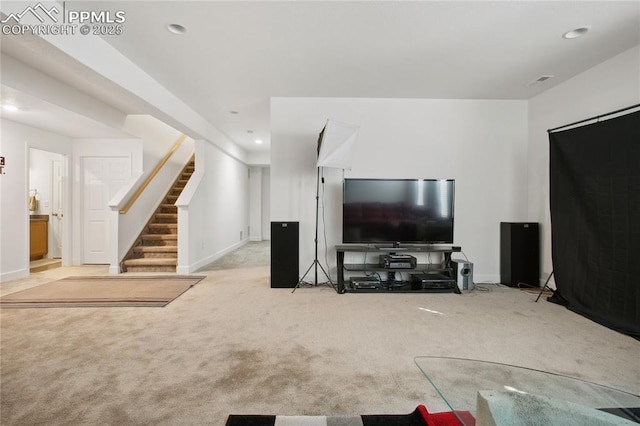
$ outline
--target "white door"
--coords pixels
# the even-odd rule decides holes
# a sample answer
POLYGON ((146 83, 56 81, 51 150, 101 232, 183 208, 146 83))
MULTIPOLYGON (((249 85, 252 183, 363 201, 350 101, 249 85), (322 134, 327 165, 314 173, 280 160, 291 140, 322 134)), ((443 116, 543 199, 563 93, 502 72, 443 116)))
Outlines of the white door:
POLYGON ((83 264, 108 264, 110 260, 110 211, 108 204, 115 194, 131 176, 131 165, 128 157, 84 157, 83 163, 83 264))
POLYGON ((52 216, 50 224, 52 229, 52 258, 61 258, 62 254, 63 218, 64 214, 63 209, 63 161, 53 160, 52 165, 52 216))

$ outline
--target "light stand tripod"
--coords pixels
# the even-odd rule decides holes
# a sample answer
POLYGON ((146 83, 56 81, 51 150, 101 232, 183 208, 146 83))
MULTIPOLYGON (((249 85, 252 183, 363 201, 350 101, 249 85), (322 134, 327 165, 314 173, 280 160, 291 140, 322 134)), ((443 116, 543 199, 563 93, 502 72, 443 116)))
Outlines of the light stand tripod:
MULTIPOLYGON (((350 169, 352 160, 355 143, 359 127, 331 120, 327 120, 326 125, 320 133, 317 145, 317 156, 316 166, 317 170, 316 191, 316 206, 315 229, 315 255, 314 260, 291 292, 295 292, 311 269, 314 268, 314 285, 318 286, 318 265, 328 279, 331 286, 335 288, 334 284, 326 270, 322 266, 318 260, 318 238, 319 216, 320 180, 320 167, 325 167, 343 169, 350 169)), ((321 182, 324 184, 324 175, 321 182)), ((324 196, 324 185, 323 187, 323 198, 324 196)), ((323 208, 323 219, 324 217, 324 206, 323 208)))
POLYGON ((545 289, 548 288, 548 284, 550 280, 554 273, 553 270, 552 271, 549 275, 544 285, 540 291, 535 301, 537 303, 545 289))
MULTIPOLYGON (((298 288, 312 268, 314 268, 314 285, 318 285, 318 265, 322 271, 328 279, 330 284, 333 286, 333 283, 328 273, 327 273, 318 259, 318 238, 319 216, 319 199, 320 177, 320 167, 317 167, 316 198, 316 206, 315 229, 315 236, 314 240, 315 246, 315 256, 313 261, 309 267, 306 271, 302 276, 294 288, 292 294, 298 288)), ((324 176, 322 180, 324 184, 324 176)))

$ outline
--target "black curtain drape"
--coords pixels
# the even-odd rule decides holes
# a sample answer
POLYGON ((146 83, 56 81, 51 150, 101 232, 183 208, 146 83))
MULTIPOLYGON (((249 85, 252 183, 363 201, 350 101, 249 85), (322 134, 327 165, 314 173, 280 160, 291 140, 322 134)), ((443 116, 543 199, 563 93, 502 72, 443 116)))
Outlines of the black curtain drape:
POLYGON ((570 309, 608 327, 636 337, 640 337, 640 111, 569 130, 550 132, 550 197, 553 267, 557 291, 549 300, 566 305, 570 309))

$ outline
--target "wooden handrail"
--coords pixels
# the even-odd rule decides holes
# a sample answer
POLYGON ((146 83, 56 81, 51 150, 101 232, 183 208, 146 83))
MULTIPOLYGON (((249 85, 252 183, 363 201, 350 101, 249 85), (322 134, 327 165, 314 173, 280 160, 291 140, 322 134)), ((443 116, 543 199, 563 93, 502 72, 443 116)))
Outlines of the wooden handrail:
POLYGON ((146 178, 144 182, 127 203, 122 210, 119 211, 120 214, 126 214, 128 211, 137 200, 160 170, 169 159, 175 151, 176 151, 186 138, 186 137, 183 133, 177 140, 173 146, 158 165, 155 168, 151 174, 146 178))

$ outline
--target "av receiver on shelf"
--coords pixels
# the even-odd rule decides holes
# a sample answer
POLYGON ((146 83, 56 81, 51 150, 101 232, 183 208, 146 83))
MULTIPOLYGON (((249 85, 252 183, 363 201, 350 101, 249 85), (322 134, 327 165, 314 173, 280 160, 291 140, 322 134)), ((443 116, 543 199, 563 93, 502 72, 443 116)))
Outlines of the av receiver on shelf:
POLYGON ((428 273, 414 274, 411 275, 411 281, 412 289, 417 290, 421 289, 426 290, 431 290, 435 291, 442 290, 457 290, 456 281, 448 276, 439 273, 427 272, 428 273))
POLYGON ((365 277, 354 277, 350 278, 353 289, 376 289, 380 287, 381 283, 379 278, 370 276, 365 277))
POLYGON ((414 269, 417 265, 417 261, 415 257, 410 255, 404 254, 384 254, 380 256, 380 266, 386 269, 414 269))

